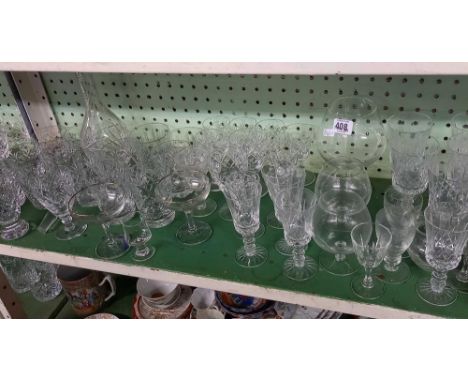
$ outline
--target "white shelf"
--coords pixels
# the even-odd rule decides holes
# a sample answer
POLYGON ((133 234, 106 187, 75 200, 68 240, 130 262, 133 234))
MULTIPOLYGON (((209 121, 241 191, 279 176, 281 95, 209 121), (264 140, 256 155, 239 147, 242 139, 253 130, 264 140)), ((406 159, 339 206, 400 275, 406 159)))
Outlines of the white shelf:
POLYGON ((1 71, 30 71, 53 72, 109 72, 142 73, 171 73, 244 74, 327 75, 339 74, 358 75, 459 75, 468 74, 468 63, 432 63, 416 62, 396 63, 373 62, 359 63, 355 62, 345 63, 308 62, 301 63, 297 62, 179 62, 146 62, 140 63, 132 62, 17 62, 2 62, 0 66, 1 71))
POLYGON ((45 251, 12 246, 0 243, 0 253, 6 255, 41 261, 45 261, 57 264, 79 267, 135 277, 150 278, 187 285, 225 291, 225 292, 249 295, 263 298, 336 311, 373 318, 441 318, 432 315, 393 308, 391 307, 325 297, 312 294, 296 292, 231 281, 163 270, 135 264, 130 265, 105 261, 93 258, 69 255, 50 251, 45 251))

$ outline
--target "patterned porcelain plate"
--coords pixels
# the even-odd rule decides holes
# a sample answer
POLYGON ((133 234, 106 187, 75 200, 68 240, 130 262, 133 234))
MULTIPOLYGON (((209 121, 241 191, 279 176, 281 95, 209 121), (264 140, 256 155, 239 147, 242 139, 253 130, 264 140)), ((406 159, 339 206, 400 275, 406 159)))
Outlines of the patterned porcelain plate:
POLYGON ((192 294, 192 289, 188 286, 181 286, 182 290, 179 297, 170 307, 162 308, 152 308, 143 303, 140 296, 136 294, 134 301, 132 315, 133 318, 142 319, 174 319, 189 318, 192 308, 190 301, 192 294))

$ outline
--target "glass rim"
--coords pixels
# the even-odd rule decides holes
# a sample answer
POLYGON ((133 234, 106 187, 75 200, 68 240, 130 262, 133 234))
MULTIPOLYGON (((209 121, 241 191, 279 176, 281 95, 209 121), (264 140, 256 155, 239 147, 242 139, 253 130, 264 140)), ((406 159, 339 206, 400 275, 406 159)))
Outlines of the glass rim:
MULTIPOLYGON (((455 233, 468 233, 468 213, 464 213, 459 215, 455 215, 451 213, 447 213, 450 217, 451 221, 454 217, 458 219, 457 225, 464 224, 465 229, 459 230, 454 229, 450 228, 445 228, 435 223, 430 215, 432 213, 437 213, 437 210, 430 206, 428 206, 424 211, 425 227, 429 224, 441 231, 455 233)), ((439 212, 440 215, 443 212, 439 212)), ((426 233, 427 235, 427 228, 426 233)))
MULTIPOLYGON (((420 133, 426 132, 432 130, 435 124, 433 119, 427 114, 423 112, 409 111, 404 111, 393 114, 387 119, 386 124, 390 130, 401 133, 410 134, 417 132, 420 133), (414 129, 412 130, 408 129, 403 130, 399 129, 400 124, 399 126, 396 122, 401 119, 405 119, 404 117, 409 117, 406 119, 411 119, 411 116, 418 120, 423 119, 427 122, 427 126, 422 126, 423 128, 414 129)), ((406 124, 402 126, 407 126, 406 124)))

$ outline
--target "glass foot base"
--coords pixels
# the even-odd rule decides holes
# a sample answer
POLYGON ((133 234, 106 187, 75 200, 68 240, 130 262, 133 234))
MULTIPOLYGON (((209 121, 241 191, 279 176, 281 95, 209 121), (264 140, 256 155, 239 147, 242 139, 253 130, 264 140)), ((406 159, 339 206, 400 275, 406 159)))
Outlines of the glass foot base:
POLYGON ((306 171, 306 174, 304 186, 307 187, 311 185, 315 182, 316 178, 316 174, 308 171, 306 171))
POLYGON ((120 257, 126 254, 129 250, 129 245, 127 241, 124 237, 118 236, 113 238, 113 242, 111 243, 106 239, 102 240, 96 247, 96 254, 98 258, 107 259, 115 259, 120 257))
POLYGON ((402 262, 398 267, 396 271, 388 271, 383 265, 378 273, 378 278, 384 282, 390 284, 401 284, 405 282, 409 279, 411 275, 411 271, 406 263, 402 262))
POLYGON ((459 270, 454 270, 448 274, 448 279, 451 286, 452 286, 460 292, 465 294, 468 293, 468 280, 466 280, 460 272, 459 270))
POLYGON ((152 258, 156 251, 154 247, 150 246, 152 247, 146 247, 146 249, 141 251, 136 251, 136 250, 133 252, 132 259, 137 262, 142 262, 150 259, 151 258, 152 258))
POLYGON ((273 211, 267 217, 267 225, 275 229, 279 229, 277 230, 283 229, 282 223, 277 219, 273 211))
POLYGON ((201 204, 193 209, 192 214, 195 217, 205 217, 209 216, 215 212, 217 208, 217 204, 216 201, 210 198, 207 198, 204 203, 201 204))
POLYGON ((55 236, 57 240, 70 240, 80 236, 85 232, 87 228, 87 224, 75 224, 75 226, 73 230, 66 231, 64 226, 62 225, 57 229, 56 234, 55 236))
POLYGON ((355 294, 361 298, 371 300, 376 299, 383 295, 385 288, 383 282, 376 278, 373 279, 374 285, 372 288, 368 288, 363 285, 364 274, 363 276, 362 274, 357 276, 352 280, 351 285, 352 289, 355 294))
POLYGON ((158 218, 153 218, 149 216, 145 216, 145 220, 148 226, 155 229, 160 228, 167 226, 172 223, 175 218, 175 211, 170 210, 166 210, 168 211, 158 218))
POLYGON ((187 245, 196 245, 204 242, 208 240, 211 236, 213 232, 211 227, 208 223, 201 221, 195 221, 196 230, 191 231, 186 223, 181 226, 178 230, 176 236, 181 242, 187 245))
POLYGON ((218 214, 221 219, 225 221, 232 222, 232 217, 229 209, 226 203, 219 208, 218 214))
POLYGON ((283 272, 286 277, 295 281, 304 281, 310 279, 316 275, 318 267, 316 262, 311 258, 306 256, 304 261, 304 265, 301 267, 296 266, 293 258, 292 257, 286 260, 283 267, 283 272))
POLYGON ((322 255, 320 258, 320 265, 328 272, 334 275, 341 276, 345 276, 350 275, 356 272, 357 268, 353 261, 348 258, 349 256, 342 260, 337 260, 335 256, 331 255, 322 255))
POLYGON ((282 238, 275 243, 274 247, 277 252, 285 256, 290 256, 292 255, 293 247, 288 245, 285 239, 283 238, 282 238))
POLYGON ((268 254, 267 249, 261 246, 257 245, 256 246, 254 253, 255 254, 247 255, 244 247, 238 249, 236 252, 235 260, 237 264, 243 267, 252 268, 257 267, 265 263, 268 258, 268 254))
POLYGON ((439 306, 446 306, 450 305, 456 301, 458 295, 457 290, 447 285, 442 292, 438 293, 433 291, 431 287, 430 279, 426 279, 419 282, 416 287, 416 290, 419 297, 426 302, 432 305, 439 306))
POLYGON ((0 235, 1 238, 8 241, 18 239, 24 236, 28 233, 30 227, 29 226, 28 222, 22 219, 19 219, 18 221, 11 225, 6 227, 2 227, 0 235))

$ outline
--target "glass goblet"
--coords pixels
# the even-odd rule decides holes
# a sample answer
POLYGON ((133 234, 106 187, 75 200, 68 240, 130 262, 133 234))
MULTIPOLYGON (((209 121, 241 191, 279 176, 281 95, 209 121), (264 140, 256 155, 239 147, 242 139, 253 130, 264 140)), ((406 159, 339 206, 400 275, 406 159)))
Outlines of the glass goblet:
POLYGON ((320 257, 320 263, 329 273, 340 276, 350 275, 356 271, 356 267, 354 263, 350 258, 354 253, 353 244, 351 238, 351 230, 358 224, 371 222, 371 217, 364 201, 357 193, 349 190, 331 190, 322 193, 313 214, 313 220, 314 240, 318 246, 327 252, 331 253, 335 256, 324 255, 320 257))
POLYGON ((220 186, 225 197, 232 216, 235 229, 242 237, 244 245, 236 251, 235 261, 241 266, 246 267, 257 267, 263 264, 268 258, 268 253, 265 248, 256 244, 255 239, 255 233, 260 229, 260 210, 261 188, 259 176, 255 173, 251 172, 244 173, 234 168, 222 178, 220 186))
POLYGON ((291 257, 286 260, 283 267, 283 272, 286 277, 296 281, 304 281, 310 279, 316 274, 317 268, 316 262, 311 258, 305 256, 305 252, 312 237, 312 215, 316 203, 315 194, 311 191, 307 189, 303 189, 300 193, 301 196, 299 200, 293 196, 293 203, 289 212, 284 218, 284 236, 288 244, 293 248, 291 257), (293 204, 299 204, 296 206, 293 204))
POLYGON ((101 183, 86 187, 71 197, 68 203, 68 208, 75 221, 86 223, 100 223, 105 233, 105 238, 97 245, 95 250, 97 257, 105 259, 116 259, 126 254, 129 249, 128 239, 123 228, 120 232, 113 232, 111 226, 119 225, 131 219, 135 213, 135 204, 122 189, 120 186, 114 183, 101 183), (85 200, 80 196, 83 195, 92 195, 95 203, 92 207, 87 201, 84 206, 80 204, 80 200, 85 200))
POLYGON ((332 189, 346 189, 358 193, 367 205, 368 204, 372 193, 372 188, 368 174, 363 164, 355 159, 350 159, 346 160, 338 160, 332 164, 326 163, 320 171, 316 181, 315 191, 318 198, 322 192, 332 189))
POLYGON ((375 162, 383 153, 385 149, 385 139, 383 134, 381 122, 376 104, 368 98, 354 96, 356 97, 341 97, 335 100, 328 108, 322 122, 322 136, 320 137, 319 154, 329 163, 339 163, 344 160, 355 159, 367 166, 375 162))
MULTIPOLYGON (((21 207, 21 191, 17 183, 11 178, 9 179, 2 176, 0 187, 0 237, 5 240, 14 240, 25 236, 29 230, 29 225, 25 220, 20 219, 21 207)), ((7 174, 2 171, 2 175, 7 174)))
POLYGON ((457 298, 457 290, 451 286, 447 284, 447 272, 457 267, 460 262, 462 256, 463 250, 468 238, 468 220, 467 215, 452 215, 448 216, 447 213, 428 207, 424 212, 426 227, 426 259, 428 263, 432 268, 432 274, 430 279, 424 279, 419 282, 416 289, 419 297, 430 304, 438 306, 447 306, 453 303, 457 298))
POLYGON ((358 276, 353 279, 351 284, 353 292, 358 296, 364 299, 375 299, 381 296, 384 291, 384 284, 379 280, 374 278, 372 274, 373 270, 379 266, 383 259, 386 251, 392 239, 392 234, 389 229, 382 225, 376 223, 374 228, 372 223, 360 223, 353 228, 351 232, 351 237, 354 249, 358 260, 364 269, 364 276, 358 276))
POLYGON ((413 241, 416 231, 416 222, 413 217, 412 225, 406 224, 404 226, 392 225, 387 218, 384 209, 378 211, 376 216, 375 223, 386 227, 392 234, 392 238, 390 243, 384 254, 384 263, 381 274, 384 282, 391 284, 401 284, 408 280, 411 275, 410 269, 406 263, 402 261, 402 254, 405 253, 413 241))
POLYGON ((145 220, 139 213, 138 216, 134 216, 132 219, 127 221, 123 224, 130 247, 135 247, 132 256, 134 261, 140 262, 148 260, 155 254, 155 248, 152 246, 148 246, 148 242, 151 240, 152 234, 145 220))
POLYGON ((210 190, 210 182, 208 177, 203 173, 195 170, 187 169, 180 169, 161 179, 157 186, 157 191, 161 198, 168 208, 178 211, 184 212, 186 217, 186 223, 178 229, 176 236, 180 241, 187 245, 196 245, 206 241, 212 236, 212 227, 207 223, 202 221, 194 220, 192 214, 193 209, 207 198, 210 190))
POLYGON ((57 266, 54 264, 43 262, 35 261, 33 265, 34 265, 39 276, 39 280, 32 286, 31 291, 32 296, 37 300, 43 302, 49 301, 53 299, 59 295, 62 290, 62 286, 60 282, 57 277, 57 273, 56 272, 57 266))
POLYGON ((421 194, 427 188, 426 149, 431 130, 434 124, 431 118, 426 114, 419 112, 404 112, 393 115, 387 120, 388 131, 388 139, 390 147, 390 158, 392 166, 392 185, 400 192, 405 194, 414 195, 421 194))
POLYGON ((24 259, 2 255, 0 255, 0 266, 8 280, 11 287, 17 293, 24 293, 30 290, 39 279, 39 274, 38 274, 33 261, 24 259))

